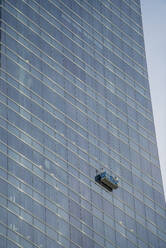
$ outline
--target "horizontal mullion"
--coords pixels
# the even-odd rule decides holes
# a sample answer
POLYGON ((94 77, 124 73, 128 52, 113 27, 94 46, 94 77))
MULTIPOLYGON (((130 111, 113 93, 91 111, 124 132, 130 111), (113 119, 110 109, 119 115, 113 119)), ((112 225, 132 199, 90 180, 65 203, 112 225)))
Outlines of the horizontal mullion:
MULTIPOLYGON (((46 18, 42 16, 47 22, 50 23, 51 25, 53 25, 52 23, 48 22, 48 20, 46 20, 46 18)), ((32 20, 29 20, 29 18, 28 17, 26 17, 28 20, 33 23, 32 20)), ((137 70, 134 67, 130 66, 132 69, 137 70)), ((116 65, 114 65, 117 68, 117 70, 119 70, 119 67, 116 66, 116 65)), ((101 53, 99 57, 100 58, 100 56, 104 56, 101 53)), ((133 81, 133 79, 130 79, 130 82, 132 80, 133 81)), ((59 30, 60 32, 62 32, 62 30, 59 30)), ((121 77, 119 73, 118 78, 119 76, 121 77)), ((127 77, 129 76, 130 77, 129 75, 126 75, 127 77)), ((142 75, 144 77, 144 75, 141 74, 140 75, 142 75)), ((22 15, 25 15, 22 13, 22 15)), ((70 37, 67 36, 70 39, 70 37)), ((89 44, 86 45, 89 46, 89 44)), ((107 69, 109 70, 110 68, 107 69)), ((59 20, 57 20, 59 22, 59 20)), ((64 24, 62 24, 64 26, 64 24)), ((46 31, 44 31, 45 33, 46 31)), ((64 34, 66 36, 66 34, 64 34)), ((83 50, 85 50, 85 48, 83 50)), ((110 63, 112 63, 111 61, 110 63)), ((122 80, 124 80, 121 78, 122 80)), ((9 10, 6 10, 9 11, 9 10)), ((58 27, 55 27, 58 28, 58 27)), ((34 10, 36 12, 36 11, 34 10)), ((24 24, 24 25, 26 25, 24 24)), ((71 32, 71 30, 70 31, 71 32)), ((50 36, 50 35, 48 34, 50 36)), ((76 43, 74 42, 74 43, 76 43)), ((126 63, 126 61, 125 62, 126 63)), ((121 73, 123 73, 121 72, 121 73)), ((29 6, 30 7, 30 6, 29 6)), ((15 7, 14 8, 15 8, 15 7)), ((55 17, 54 17, 55 18, 55 17)), ((17 19, 17 18, 16 18, 17 19)), ((35 24, 36 25, 36 24, 35 24)), ((54 24, 55 25, 55 24, 54 24)), ((39 28, 40 28, 40 27, 39 28)), ((66 27, 65 28, 66 28, 66 27)), ((52 37, 52 36, 51 36, 52 37)), ((80 39, 80 38, 79 39, 80 39)), ((72 42, 73 42, 73 41, 72 42)), ((80 45, 79 45, 80 46, 80 45)), ((93 57, 93 56, 92 57, 93 57)), ((95 58, 96 59, 96 58, 95 58)), ((98 60, 97 60, 98 61, 98 60)), ((139 72, 138 72, 139 73, 139 72)))
MULTIPOLYGON (((99 219, 105 223, 104 220, 103 220, 99 218, 99 219)), ((99 210, 103 212, 102 208, 101 210, 100 208, 99 210)), ((72 200, 76 201, 73 199, 72 199, 72 200)), ((98 218, 97 215, 96 218, 98 218)), ((109 217, 113 218, 110 216, 109 216, 109 217)), ((96 207, 95 204, 94 206, 96 207)), ((123 211, 121 208, 120 209, 123 211)), ((118 221, 117 223, 119 224, 118 221)), ((110 227, 112 227, 111 225, 110 227)), ((151 231, 150 229, 149 231, 151 231)), ((19 178, 19 180, 20 180, 20 179, 19 178)), ((47 181, 47 183, 48 183, 48 182, 47 181)), ((41 194, 41 193, 40 192, 40 194, 41 194)), ((63 192, 63 194, 64 194, 64 193, 63 192)), ((69 198, 70 198, 70 197, 69 196, 69 198)), ((78 203, 78 202, 77 201, 77 203, 78 203)), ((113 205, 114 205, 114 204, 113 203, 113 205)), ((131 217, 131 216, 130 215, 130 217, 131 217)), ((141 225, 142 225, 142 224, 141 223, 141 225)))
MULTIPOLYGON (((117 95, 118 97, 124 101, 122 96, 119 96, 119 95, 120 94, 123 93, 121 94, 125 96, 123 97, 127 96, 128 97, 126 94, 125 95, 123 91, 122 93, 120 89, 119 90, 118 88, 116 93, 114 91, 113 94, 117 95), (120 92, 121 93, 118 94, 117 93, 118 92, 120 92)), ((145 117, 143 118, 147 118, 147 114, 145 112, 145 116, 141 111, 141 110, 139 110, 129 103, 126 103, 133 108, 142 115, 145 117)), ((129 99, 131 102, 130 98, 133 100, 131 101, 135 101, 135 105, 136 104, 139 106, 137 107, 142 109, 142 111, 145 111, 143 106, 141 106, 139 102, 138 104, 137 102, 130 97, 129 98, 129 99)), ((42 58, 39 58, 39 56, 31 50, 27 48, 29 50, 38 57, 38 58, 44 62, 46 62, 41 59, 42 58)), ((151 112, 149 112, 149 110, 146 109, 146 111, 148 111, 149 113, 148 112, 148 116, 149 120, 151 120, 150 115, 151 112)), ((10 35, 10 34, 5 32, 5 33, 14 39, 16 39, 10 35)), ((54 59, 49 57, 51 60, 55 61, 54 59)), ((24 46, 23 44, 17 41, 19 43, 24 46)), ((110 102, 109 101, 109 100, 106 99, 106 101, 110 102)), ((49 64, 50 65, 48 61, 47 64, 49 64)), ((53 63, 57 63, 59 62, 55 62, 53 63)), ((103 87, 107 87, 108 90, 108 87, 106 86, 103 87)), ((62 54, 65 55, 65 53, 62 54)), ((46 55, 47 57, 49 56, 47 55, 46 55)), ((104 97, 103 95, 102 97, 104 97)), ((134 104, 134 102, 132 103, 134 104)))
POLYGON ((136 25, 138 29, 143 30, 142 25, 141 25, 138 23, 132 18, 128 15, 121 9, 113 3, 106 0, 102 3, 106 6, 108 7, 106 8, 110 9, 109 8, 107 5, 107 2, 111 4, 109 5, 113 5, 115 9, 118 9, 118 11, 122 12, 120 13, 124 13, 123 14, 128 20, 129 23, 131 21, 135 27, 136 25))
MULTIPOLYGON (((41 105, 39 103, 36 104, 41 105)), ((54 106, 53 106, 54 108, 56 107, 54 106)), ((131 163, 130 160, 129 163, 131 163)), ((23 94, 25 94, 24 92, 23 94)), ((112 134, 111 132, 110 134, 112 134)), ((127 159, 126 157, 125 159, 127 159)), ((12 85, 12 87, 13 87, 13 86, 12 85)), ((29 98, 29 97, 28 96, 28 98, 29 98)), ((32 100, 32 99, 31 98, 31 100, 32 100)), ((18 103, 17 102, 17 104, 18 104, 18 103)), ((42 106, 42 108, 43 108, 43 107, 42 106)), ((47 109, 47 111, 48 111, 48 110, 47 109)))
MULTIPOLYGON (((87 105, 78 98, 77 98, 73 95, 64 89, 64 93, 65 91, 66 93, 67 94, 71 97, 75 99, 78 103, 85 107, 89 109, 89 111, 93 112, 93 114, 94 114, 98 117, 102 118, 104 122, 105 121, 106 123, 110 123, 102 116, 99 116, 98 113, 97 113, 87 105)), ((108 110, 101 102, 101 106, 106 109, 107 109, 108 112, 110 112, 110 110, 108 110)), ((95 98, 90 96, 92 100, 93 99, 96 103, 96 99, 95 98)), ((61 89, 63 88, 56 83, 58 88, 59 86, 61 89)), ((84 93, 88 95, 88 93, 84 91, 84 93)), ((142 150, 143 148, 146 152, 145 148, 142 147, 142 150)), ((5 46, 6 48, 10 50, 9 48, 5 46)), ((127 138, 127 134, 125 134, 126 138, 127 138)), ((137 145, 141 147, 138 143, 137 145)), ((118 130, 117 128, 114 129, 118 130)), ((119 131, 122 133, 124 132, 119 131)), ((129 138, 131 139, 129 136, 128 137, 129 138)), ((52 66, 51 67, 54 69, 52 66)), ((134 140, 133 141, 136 143, 134 140)), ((3 43, 2 44, 3 46, 3 43)), ((76 86, 77 88, 77 85, 76 86)))
MULTIPOLYGON (((80 170, 81 174, 85 174, 81 171, 80 170)), ((90 163, 89 165, 93 167, 90 163)), ((89 179, 93 181, 90 177, 89 179)), ((24 142, 26 141, 21 140, 24 142)), ((72 164, 71 166, 73 167, 72 164)), ((87 186, 89 187, 88 184, 87 186)), ((48 159, 50 159, 49 157, 48 159)), ((87 176, 86 174, 85 176, 87 176)), ((34 138, 33 137, 33 139, 34 139, 34 138)), ((43 145, 42 144, 42 146, 43 146, 43 145)), ((48 149, 48 148, 47 147, 47 149, 48 149)), ((39 152, 40 154, 40 151, 39 152)), ((46 155, 45 154, 45 156, 46 156, 46 155)), ((153 200, 152 199, 152 201, 153 201, 153 200)), ((148 207, 149 207, 149 206, 148 205, 148 207)))
MULTIPOLYGON (((120 35, 118 34, 119 32, 125 36, 126 36, 129 41, 130 39, 130 42, 133 41, 131 42, 138 46, 142 51, 142 48, 138 42, 130 37, 130 36, 119 28, 118 28, 116 24, 112 23, 110 22, 112 21, 108 21, 113 25, 111 26, 115 27, 114 33, 118 36, 120 35)), ((87 21, 86 21, 79 16, 79 14, 75 12, 71 9, 64 3, 62 3, 63 5, 64 6, 68 8, 72 12, 85 22, 87 23, 87 21)), ((55 6, 55 0, 47 0, 50 2, 54 4, 55 6)), ((95 19, 100 23, 102 24, 100 20, 98 18, 94 17, 94 19, 95 19)), ((111 31, 112 31, 108 26, 106 27, 111 31)), ((128 44, 129 44, 129 42, 125 42, 128 44)), ((86 11, 88 12, 87 8, 86 11)), ((88 24, 89 26, 91 25, 89 24, 88 24)), ((78 5, 78 2, 77 3, 78 5)))
MULTIPOLYGON (((131 163, 131 161, 127 161, 130 163, 131 163)), ((96 146, 96 145, 92 143, 92 144, 96 146)), ((84 149, 83 151, 85 152, 84 149)), ((24 94, 24 93, 23 92, 23 94, 24 94)), ((18 104, 18 103, 17 102, 17 104, 18 104)), ((38 103, 37 102, 37 104, 38 104, 38 103)), ((47 109, 47 111, 48 111, 48 110, 47 109)), ((71 128, 71 127, 70 126, 70 128, 71 128)), ((88 141, 89 141, 89 140, 88 139, 88 141)), ((105 145, 106 145, 106 144, 105 143, 105 145)), ((99 147, 99 149, 100 149, 100 148, 99 147)), ((119 153, 119 155, 120 155, 120 154, 119 153)), ((115 159, 115 158, 114 157, 114 159, 115 159)), ((126 159, 126 158, 125 157, 125 159, 126 159)), ((137 168, 137 167, 136 166, 136 168, 137 168)))
MULTIPOLYGON (((24 59, 23 58, 19 56, 23 61, 24 59)), ((7 48, 10 50, 14 53, 11 49, 7 48)), ((141 126, 141 129, 145 127, 141 126)), ((55 68, 51 68, 54 70, 55 70, 55 68)), ((40 70, 40 75, 42 73, 40 70)), ((15 55, 18 56, 18 55, 19 54, 15 55)), ((42 60, 41 57, 40 60, 42 60)), ((69 71, 66 69, 65 69, 65 70, 69 71)), ((37 70, 39 71, 38 68, 37 70)), ((127 114, 126 116, 128 117, 127 114)), ((136 123, 138 124, 137 121, 136 123)), ((51 65, 50 67, 52 67, 51 65)), ((56 63, 57 63, 57 62, 56 61, 56 63)), ((47 64, 48 64, 48 63, 47 62, 47 64)), ((58 62, 58 64, 59 64, 59 63, 58 62)), ((32 66, 32 65, 31 64, 31 66, 32 66)), ((60 64, 60 66, 61 66, 61 65, 60 64)), ((34 66, 33 65, 33 67, 34 67, 34 66)), ((111 104, 112 106, 112 103, 111 104)), ((121 112, 121 111, 120 110, 120 112, 121 112)))
MULTIPOLYGON (((131 84, 127 82, 129 81, 125 81, 125 83, 129 84, 132 88, 134 86, 132 84, 130 85, 131 84)), ((32 20, 27 19, 30 21, 33 23, 32 20)), ((89 44, 87 44, 85 45, 89 47, 89 44)), ((120 79, 124 81, 124 79, 122 78, 120 79)), ((45 20, 49 23, 51 23, 47 21, 49 20, 45 20)), ((23 24, 26 26, 27 26, 25 23, 23 24)), ((61 32, 62 32, 60 29, 58 30, 61 32)), ((48 34, 51 38, 53 36, 51 36, 48 34)), ((85 48, 83 48, 81 49, 85 50, 85 48)), ((72 39, 70 37, 67 38, 72 39)), ((12 15, 14 14, 9 13, 12 15)), ((16 19, 18 18, 16 17, 15 17, 16 19)), ((33 31, 34 32, 36 33, 37 32, 33 31)), ((54 40, 56 39, 54 38, 53 38, 54 40)), ((144 97, 146 97, 145 94, 144 97)), ((43 18, 45 19, 44 16, 43 18)), ((102 56, 101 53, 100 55, 102 56)), ((29 26, 28 28, 30 28, 29 26)), ((44 30, 43 32, 45 32, 44 30)), ((84 40, 83 42, 85 42, 84 40)), ((142 85, 141 87, 143 87, 142 85)), ((8 10, 7 9, 7 11, 8 11, 8 10)), ((46 10, 45 9, 45 11, 46 11, 46 10)), ((22 15, 23 15, 23 14, 22 13, 22 15)), ((49 15, 50 15, 50 14, 49 13, 49 15)), ((26 16, 26 18, 27 18, 27 17, 26 16)), ((54 18, 55 18, 55 17, 54 16, 54 18)), ((19 19, 19 21, 20 21, 20 20, 19 19)), ((21 23, 22 23, 22 22, 21 21, 21 23)), ((36 25, 36 24, 35 23, 35 25, 36 25)), ((64 24, 63 25, 64 27, 64 24)), ((40 30, 40 27, 39 28, 40 30)), ((57 27, 56 26, 56 28, 57 28, 57 27)), ((65 28, 66 28, 66 27, 65 26, 65 28)), ((32 29, 32 28, 31 27, 31 29, 32 29)), ((71 31, 70 30, 70 32, 71 32, 71 31)), ((40 35, 41 35, 41 34, 40 33, 40 35)), ((66 34, 65 33, 65 35, 66 35, 66 34)), ((79 37, 79 39, 80 39, 80 38, 79 37)), ((47 42, 48 42, 48 41, 47 40, 47 42)), ((73 41, 72 40, 72 42, 73 42, 73 41)), ((74 42, 75 44, 75 41, 74 42)), ((76 42, 76 44, 77 44, 77 43, 76 42)), ((79 44, 79 46, 80 46, 80 45, 79 44)), ((119 76, 118 75, 118 77, 119 77, 119 76)), ((132 81, 133 81, 133 80, 132 79, 132 81)), ((135 89, 135 88, 134 87, 134 89, 135 89)), ((137 89, 136 88, 136 90, 137 90, 137 89)), ((142 93, 141 92, 141 94, 142 94, 142 93)))
MULTIPOLYGON (((113 51, 113 53, 114 53, 119 57, 127 64, 136 71, 140 74, 146 79, 148 78, 142 73, 143 72, 139 70, 141 69, 137 70, 139 69, 134 67, 125 60, 118 55, 117 54, 117 53, 113 51)), ((143 67, 139 64, 139 68, 140 66, 142 70, 145 70, 143 71, 146 72, 146 70, 143 69, 145 68, 143 67)), ((118 70, 119 67, 118 66, 114 64, 114 65, 118 70)), ((130 75, 126 74, 128 77, 132 77, 130 75)), ((101 43, 102 46, 104 44, 102 43, 99 41, 97 41, 101 43)), ((137 63, 134 61, 135 64, 138 65, 138 63, 137 63)), ((83 28, 81 25, 81 30, 83 28)), ((97 32, 96 29, 95 32, 97 32)), ((90 36, 92 35, 90 34, 89 34, 90 36)), ((125 52, 123 51, 122 51, 123 53, 125 52)), ((129 57, 128 54, 127 57, 129 57)), ((111 61, 110 62, 113 64, 111 61)), ((76 22, 75 20, 74 22, 76 22)), ((93 28, 92 26, 91 28, 93 28)), ((66 16, 66 13, 65 14, 66 16)), ((78 26, 78 23, 77 24, 78 26)), ((71 33, 71 30, 70 31, 71 33)), ((80 40, 80 37, 79 38, 80 40)), ((109 41, 110 43, 110 40, 109 41)), ((89 47, 89 44, 88 45, 89 47)), ((115 44, 114 45, 115 47, 115 44)), ((120 51, 120 48, 119 49, 120 51)))
MULTIPOLYGON (((134 26, 127 22, 126 23, 126 19, 125 19, 119 15, 112 9, 107 7, 103 2, 99 1, 103 6, 115 15, 126 25, 139 35, 143 37, 143 33, 141 32, 139 31, 141 30, 136 30, 138 29, 134 27, 137 25, 134 25, 134 26)), ((92 6, 91 3, 87 2, 86 4, 90 6, 91 6, 92 9, 96 11, 94 12, 97 12, 103 19, 107 19, 107 21, 112 23, 113 24, 114 24, 117 29, 120 29, 118 25, 115 24, 109 19, 101 13, 100 14, 99 10, 92 6)), ((78 0, 75 1, 78 3, 79 3, 79 5, 85 9, 90 13, 89 9, 86 9, 86 6, 85 8, 83 4, 82 6, 82 1, 78 0)), ((96 19, 99 21, 100 21, 97 17, 96 19)), ((122 32, 124 32, 123 29, 122 32)))
MULTIPOLYGON (((9 212, 14 215, 20 220, 26 223, 32 227, 33 228, 40 232, 44 235, 60 244, 63 248, 66 248, 62 245, 61 241, 60 243, 57 239, 54 239, 45 232, 35 225, 31 223, 29 223, 26 219, 22 218, 23 217, 14 212, 15 211, 7 207, 2 204, 0 204, 0 206, 4 208, 7 212, 9 212)), ((26 236, 22 236, 24 235, 19 232, 14 230, 8 226, 7 227, 7 228, 14 232, 18 233, 16 234, 18 235, 33 245, 38 248, 42 248, 40 247, 42 246, 38 245, 29 239, 26 238, 26 236)), ((64 236, 66 238, 65 236, 57 231, 56 231, 58 234, 64 236)), ((81 248, 78 244, 77 247, 80 247, 81 248)), ((70 241, 73 243, 75 242, 70 241)), ((20 247, 22 248, 22 246, 20 247)), ((4 226, 4 223, 3 224, 4 226)))
MULTIPOLYGON (((5 235, 1 233, 0 232, 0 236, 4 237, 7 241, 8 240, 16 245, 18 246, 16 247, 23 248, 23 247, 14 240, 9 237, 7 236, 9 235, 5 235)), ((7 226, 7 225, 0 221, 0 225, 6 226, 5 227, 5 228, 11 230, 12 231, 14 231, 7 226)), ((38 248, 39 248, 39 247, 38 246, 38 248)))
MULTIPOLYGON (((132 4, 132 7, 130 2, 130 4, 125 0, 121 0, 127 4, 125 5, 127 5, 139 15, 141 15, 140 10, 141 12, 140 6, 139 5, 135 3, 136 7, 137 5, 139 9, 139 13, 136 9, 135 10, 132 4)), ((109 1, 110 1, 111 0, 109 0, 109 1)), ((133 2, 133 1, 132 0, 132 2, 133 2)))
MULTIPOLYGON (((96 217, 98 218, 97 215, 96 217)), ((18 162, 17 161, 17 163, 18 163, 18 162)), ((101 209, 100 208, 100 210, 101 210, 101 209)), ((102 211, 103 211, 103 210, 102 209, 102 211)), ((122 211, 123 211, 123 210, 122 209, 122 211)), ((112 218, 112 217, 111 216, 111 218, 112 218)))

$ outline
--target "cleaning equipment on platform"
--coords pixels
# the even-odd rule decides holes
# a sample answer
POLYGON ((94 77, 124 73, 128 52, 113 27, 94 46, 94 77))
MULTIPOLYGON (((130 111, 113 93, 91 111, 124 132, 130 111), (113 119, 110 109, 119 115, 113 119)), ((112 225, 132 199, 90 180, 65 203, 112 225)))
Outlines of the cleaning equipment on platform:
POLYGON ((111 191, 114 189, 117 189, 118 187, 118 178, 116 177, 114 177, 107 174, 109 173, 105 172, 101 172, 100 174, 96 175, 95 180, 97 182, 108 190, 111 191))

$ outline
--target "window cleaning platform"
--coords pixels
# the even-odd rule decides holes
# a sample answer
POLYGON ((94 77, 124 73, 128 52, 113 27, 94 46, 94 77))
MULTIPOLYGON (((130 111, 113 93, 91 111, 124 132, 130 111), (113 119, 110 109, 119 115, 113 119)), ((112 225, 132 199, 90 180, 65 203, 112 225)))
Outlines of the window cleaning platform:
POLYGON ((108 173, 106 172, 101 172, 100 174, 96 175, 95 180, 98 183, 108 190, 110 191, 114 191, 113 190, 118 188, 118 179, 115 177, 108 175, 108 173))

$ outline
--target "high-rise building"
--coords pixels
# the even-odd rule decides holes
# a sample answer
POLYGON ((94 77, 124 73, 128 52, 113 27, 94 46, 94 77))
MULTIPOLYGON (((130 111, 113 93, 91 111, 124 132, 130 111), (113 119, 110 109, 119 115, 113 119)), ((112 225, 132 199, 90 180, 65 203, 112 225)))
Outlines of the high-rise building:
POLYGON ((157 149, 146 64, 140 5, 140 0, 0 0, 1 29, 0 120, 0 248, 166 248, 166 222, 165 203, 157 149), (116 184, 115 177, 118 177, 118 188, 111 191, 109 182, 112 178, 116 184), (100 173, 110 175, 100 179, 103 183, 99 183, 95 180, 100 173))

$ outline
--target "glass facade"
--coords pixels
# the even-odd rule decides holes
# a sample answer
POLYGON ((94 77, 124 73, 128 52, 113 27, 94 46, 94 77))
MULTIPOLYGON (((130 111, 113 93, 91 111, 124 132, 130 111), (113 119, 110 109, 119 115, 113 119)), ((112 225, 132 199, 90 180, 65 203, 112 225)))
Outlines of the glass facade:
POLYGON ((157 149, 146 63, 140 5, 140 0, 0 0, 1 25, 0 104, 0 247, 5 248, 166 248, 166 217, 164 196, 157 149), (103 170, 112 175, 117 176, 119 180, 119 187, 111 193, 95 182, 96 173, 103 170))

